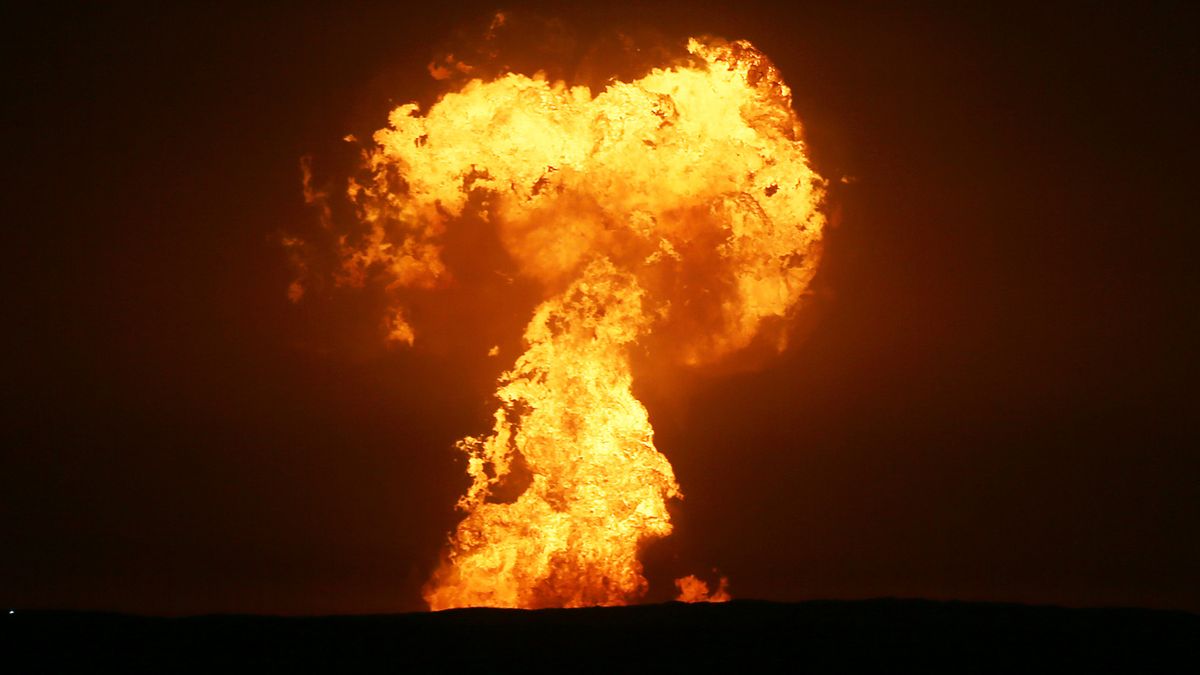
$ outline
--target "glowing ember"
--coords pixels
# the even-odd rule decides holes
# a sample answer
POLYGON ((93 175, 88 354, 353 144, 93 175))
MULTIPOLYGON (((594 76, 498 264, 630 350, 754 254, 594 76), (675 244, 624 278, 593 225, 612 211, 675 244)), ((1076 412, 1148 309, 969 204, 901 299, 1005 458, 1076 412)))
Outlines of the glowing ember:
MULTIPOLYGON (((423 113, 413 103, 395 108, 366 160, 369 177, 351 183, 349 193, 369 231, 360 238, 342 237, 340 284, 362 285, 370 274, 383 276, 392 290, 437 288, 453 281, 441 255, 443 236, 469 212, 491 226, 523 277, 538 282, 546 294, 525 329, 526 350, 500 379, 494 425, 490 435, 460 440, 472 484, 457 505, 465 514, 424 594, 432 609, 471 606, 539 607, 627 604, 647 590, 637 552, 648 542, 672 532, 666 501, 681 495, 670 464, 656 448, 646 409, 632 393, 631 349, 650 350, 656 360, 705 365, 747 346, 760 334, 783 348, 785 320, 805 293, 818 262, 823 182, 808 166, 788 88, 770 62, 748 43, 690 40, 690 63, 654 70, 634 82, 612 82, 602 93, 512 73, 491 81, 471 80, 423 113), (497 489, 523 486, 518 495, 501 501, 497 489)), ((726 581, 712 594, 705 583, 691 576, 676 581, 684 601, 729 599, 726 581)), ((407 344, 422 339, 396 302, 390 336, 407 344)))

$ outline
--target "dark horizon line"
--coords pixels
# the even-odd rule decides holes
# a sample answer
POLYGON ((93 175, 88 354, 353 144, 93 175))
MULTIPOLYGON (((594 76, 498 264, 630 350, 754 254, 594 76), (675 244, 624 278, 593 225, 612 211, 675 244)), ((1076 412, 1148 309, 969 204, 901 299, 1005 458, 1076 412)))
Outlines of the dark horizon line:
POLYGON ((789 601, 748 598, 736 598, 723 602, 701 602, 689 603, 677 600, 619 605, 592 605, 580 607, 555 607, 521 608, 478 606, 433 610, 351 613, 294 613, 212 612, 175 614, 140 612, 103 609, 79 609, 52 607, 6 607, 3 611, 6 616, 67 616, 160 620, 228 619, 329 620, 445 616, 481 615, 488 614, 530 615, 558 613, 619 612, 635 609, 695 607, 759 607, 882 606, 895 606, 1025 610, 1079 612, 1179 614, 1200 619, 1200 612, 1177 607, 1157 607, 1130 605, 1066 605, 1062 604, 987 600, 941 599, 906 596, 877 596, 866 598, 817 598, 789 601))

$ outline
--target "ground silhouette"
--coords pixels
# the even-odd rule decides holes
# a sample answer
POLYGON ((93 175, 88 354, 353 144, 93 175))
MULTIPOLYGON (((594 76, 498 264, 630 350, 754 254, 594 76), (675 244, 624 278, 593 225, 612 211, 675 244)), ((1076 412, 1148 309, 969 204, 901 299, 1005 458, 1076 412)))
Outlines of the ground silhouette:
POLYGON ((67 669, 174 672, 284 668, 456 672, 479 668, 483 672, 543 671, 578 672, 836 672, 869 670, 879 672, 1200 672, 1200 615, 1176 611, 1137 609, 1071 609, 1046 606, 883 599, 879 600, 782 603, 751 601, 688 605, 676 603, 614 608, 523 610, 473 609, 394 615, 303 617, 228 615, 168 618, 99 613, 17 611, 1 620, 9 663, 21 663, 20 672, 60 672, 67 669))

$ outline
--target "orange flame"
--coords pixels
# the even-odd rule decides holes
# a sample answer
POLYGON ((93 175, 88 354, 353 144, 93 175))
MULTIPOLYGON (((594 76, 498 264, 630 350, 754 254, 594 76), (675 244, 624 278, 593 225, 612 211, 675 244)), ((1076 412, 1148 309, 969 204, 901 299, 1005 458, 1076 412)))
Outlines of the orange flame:
MULTIPOLYGON (((465 514, 424 594, 432 610, 469 606, 538 607, 624 604, 639 599, 648 588, 637 553, 644 544, 672 532, 666 501, 682 496, 668 461, 655 447, 646 409, 632 393, 631 348, 657 350, 658 357, 690 365, 713 363, 767 333, 783 348, 783 324, 807 291, 819 259, 824 181, 810 169, 788 89, 771 63, 748 43, 691 39, 689 63, 654 70, 632 82, 615 81, 601 92, 511 73, 489 81, 471 80, 422 113, 414 103, 396 107, 366 159, 369 176, 348 188, 368 234, 340 240, 343 284, 362 285, 369 274, 384 276, 392 289, 433 289, 453 282, 440 250, 444 235, 469 211, 494 228, 520 274, 546 290, 523 335, 528 348, 501 378, 491 434, 459 441, 472 483, 457 505, 465 514), (497 488, 527 483, 513 499, 497 498, 497 488)), ((711 595, 705 583, 691 576, 677 581, 683 600, 728 600, 726 581, 711 595)), ((410 344, 420 338, 397 303, 390 337, 410 344)))
POLYGON ((725 576, 720 578, 718 588, 710 593, 707 583, 693 575, 688 576, 675 580, 675 585, 679 590, 678 601, 689 603, 706 602, 716 603, 729 601, 733 598, 728 591, 728 580, 725 576))

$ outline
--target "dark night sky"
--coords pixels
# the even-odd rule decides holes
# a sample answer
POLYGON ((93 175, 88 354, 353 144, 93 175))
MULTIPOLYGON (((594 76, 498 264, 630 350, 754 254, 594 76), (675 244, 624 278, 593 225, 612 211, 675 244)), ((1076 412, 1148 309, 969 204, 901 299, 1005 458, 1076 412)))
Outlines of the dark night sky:
MULTIPOLYGON (((1197 46, 1187 4, 965 10, 953 2, 909 11, 818 4, 787 9, 745 1, 552 11, 587 32, 641 24, 671 37, 703 32, 750 40, 776 61, 793 90, 819 172, 857 178, 838 193, 843 223, 830 234, 818 301, 802 321, 803 341, 759 371, 694 377, 686 386, 647 386, 643 397, 688 499, 675 509, 677 534, 646 552, 653 600, 665 599, 671 577, 720 568, 736 596, 788 600, 895 595, 1084 605, 1122 604, 1200 609, 1200 459, 1195 195, 1197 46)), ((5 21, 10 158, 0 510, 0 601, 4 606, 113 609, 143 612, 370 612, 420 609, 419 591, 455 518, 451 506, 467 482, 451 443, 488 428, 493 380, 503 364, 454 348, 390 351, 376 338, 368 301, 290 306, 285 297, 289 274, 274 235, 315 218, 301 201, 298 158, 308 152, 333 163, 343 135, 380 128, 389 105, 431 94, 425 66, 442 38, 491 9, 491 3, 417 9, 396 4, 218 3, 171 8, 120 5, 5 21)))

